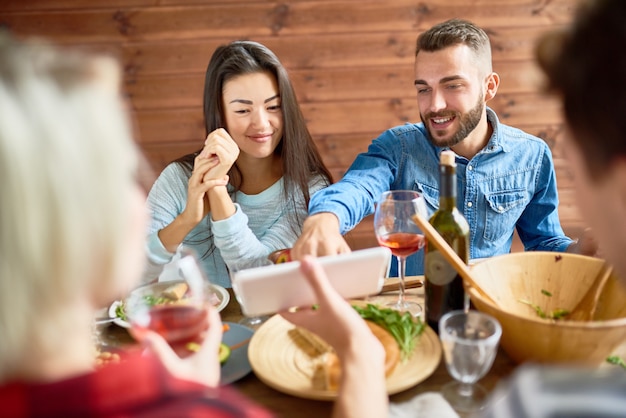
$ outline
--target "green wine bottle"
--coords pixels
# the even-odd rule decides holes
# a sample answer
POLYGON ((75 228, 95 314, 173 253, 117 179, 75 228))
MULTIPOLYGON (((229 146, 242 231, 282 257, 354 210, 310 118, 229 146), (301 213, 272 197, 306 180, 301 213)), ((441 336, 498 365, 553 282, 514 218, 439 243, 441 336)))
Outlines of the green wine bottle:
MULTIPOLYGON (((428 325, 438 333, 438 321, 446 313, 450 311, 464 308, 465 296, 462 278, 434 245, 428 242, 425 248, 425 294, 426 318, 428 325)), ((455 154, 451 150, 441 151, 439 169, 440 178, 439 191, 439 207, 429 220, 430 223, 466 264, 469 258, 469 224, 457 207, 457 186, 455 154)))

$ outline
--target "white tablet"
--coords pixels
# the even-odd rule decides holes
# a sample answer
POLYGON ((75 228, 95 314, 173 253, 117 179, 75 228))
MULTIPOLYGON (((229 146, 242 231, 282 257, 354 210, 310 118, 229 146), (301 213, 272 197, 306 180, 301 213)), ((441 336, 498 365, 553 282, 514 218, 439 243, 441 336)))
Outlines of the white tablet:
MULTIPOLYGON (((294 307, 311 306, 318 302, 314 293, 300 270, 300 261, 294 261, 285 263, 242 270, 234 273, 232 283, 234 290, 245 316, 255 316, 269 314, 294 307)), ((356 298, 378 293, 381 289, 387 272, 391 257, 391 251, 384 247, 374 247, 349 253, 330 256, 324 256, 317 259, 324 269, 331 283, 341 296, 347 299, 356 298)))

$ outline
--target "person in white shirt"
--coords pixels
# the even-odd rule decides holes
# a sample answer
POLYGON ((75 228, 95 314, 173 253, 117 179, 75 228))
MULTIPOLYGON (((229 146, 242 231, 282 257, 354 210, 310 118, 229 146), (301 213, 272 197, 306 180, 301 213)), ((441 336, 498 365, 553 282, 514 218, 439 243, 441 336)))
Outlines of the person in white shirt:
POLYGON ((269 264, 268 255, 274 251, 291 247, 300 234, 311 195, 332 182, 331 175, 325 166, 307 128, 287 72, 273 52, 259 43, 248 41, 236 41, 216 48, 207 68, 204 93, 204 116, 207 136, 203 148, 169 164, 155 182, 148 196, 151 219, 147 241, 148 266, 142 281, 147 282, 157 278, 166 264, 171 260, 181 244, 195 251, 210 282, 230 288, 229 271, 269 264))

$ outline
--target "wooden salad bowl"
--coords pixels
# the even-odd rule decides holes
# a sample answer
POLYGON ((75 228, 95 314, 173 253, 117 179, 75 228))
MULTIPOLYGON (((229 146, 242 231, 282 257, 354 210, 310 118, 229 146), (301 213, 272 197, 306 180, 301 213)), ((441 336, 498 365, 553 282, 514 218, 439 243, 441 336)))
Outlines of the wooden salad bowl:
POLYGON ((519 363, 528 361, 544 363, 573 363, 596 366, 605 361, 619 345, 626 341, 626 289, 612 272, 600 290, 591 320, 580 320, 571 314, 585 296, 590 287, 606 269, 604 261, 600 259, 566 253, 542 252, 520 252, 489 258, 471 267, 473 276, 483 291, 497 303, 490 302, 466 283, 466 288, 476 309, 496 317, 503 327, 501 346, 513 360, 519 363))

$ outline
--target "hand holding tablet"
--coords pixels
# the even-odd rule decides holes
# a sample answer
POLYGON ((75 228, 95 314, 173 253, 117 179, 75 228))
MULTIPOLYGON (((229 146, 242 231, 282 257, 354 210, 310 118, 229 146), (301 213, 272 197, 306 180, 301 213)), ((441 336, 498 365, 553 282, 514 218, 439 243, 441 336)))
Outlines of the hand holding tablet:
MULTIPOLYGON (((285 263, 242 270, 233 274, 233 287, 245 316, 265 315, 294 307, 314 305, 317 301, 313 292, 300 270, 300 262, 294 261, 285 263)), ((324 269, 331 283, 341 296, 347 299, 361 297, 377 293, 381 290, 384 278, 387 273, 391 255, 390 250, 384 247, 375 247, 349 253, 330 256, 324 256, 317 259, 324 269)))

